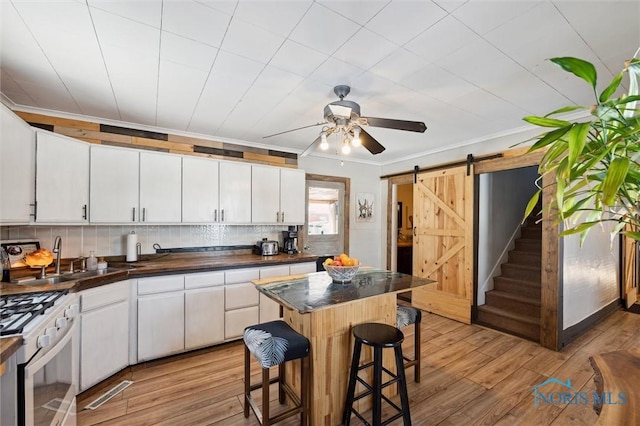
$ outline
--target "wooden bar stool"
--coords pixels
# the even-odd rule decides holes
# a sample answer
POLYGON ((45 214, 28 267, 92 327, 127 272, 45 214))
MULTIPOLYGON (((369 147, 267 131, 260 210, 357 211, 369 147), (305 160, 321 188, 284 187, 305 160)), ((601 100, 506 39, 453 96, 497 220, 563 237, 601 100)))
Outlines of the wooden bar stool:
POLYGON ((266 426, 274 424, 297 414, 301 415, 301 426, 307 426, 309 416, 309 376, 310 372, 309 359, 309 343, 308 339, 295 331, 284 321, 278 320, 247 327, 244 331, 244 407, 244 417, 249 418, 249 408, 251 408, 260 424, 266 426), (289 384, 284 381, 284 363, 301 358, 301 394, 299 398, 289 384), (270 417, 269 410, 269 384, 278 382, 279 402, 284 405, 287 395, 293 401, 294 406, 277 415, 270 417), (256 358, 262 367, 262 380, 260 384, 250 385, 250 353, 256 358), (258 389, 262 389, 262 408, 260 409, 252 397, 251 392, 258 389), (270 380, 269 376, 269 368, 278 365, 279 376, 270 380))
POLYGON ((397 328, 401 329, 402 328, 409 325, 414 324, 414 358, 412 359, 405 355, 403 359, 405 360, 404 367, 406 369, 414 365, 414 381, 418 383, 420 382, 421 367, 421 340, 420 327, 422 316, 421 311, 415 307, 403 305, 397 305, 397 328))
POLYGON ((343 419, 343 425, 349 426, 352 412, 367 426, 380 426, 388 424, 402 417, 405 426, 410 426, 411 422, 408 397, 401 344, 404 339, 403 333, 395 327, 378 323, 364 323, 354 327, 352 331, 355 338, 355 342, 343 419), (368 423, 361 414, 352 407, 354 402, 368 395, 372 395, 372 423, 368 423), (382 352, 383 348, 394 348, 397 374, 391 372, 383 366, 382 352), (401 408, 382 393, 383 388, 398 382, 398 389, 400 396, 401 408), (360 366, 360 355, 363 344, 373 347, 373 361, 360 366), (381 403, 383 399, 399 412, 382 422, 382 410, 381 403), (369 384, 359 377, 358 372, 372 366, 373 368, 373 383, 369 384), (367 390, 358 395, 355 395, 356 382, 360 382, 367 390), (382 383, 382 377, 383 371, 391 377, 389 381, 382 383))

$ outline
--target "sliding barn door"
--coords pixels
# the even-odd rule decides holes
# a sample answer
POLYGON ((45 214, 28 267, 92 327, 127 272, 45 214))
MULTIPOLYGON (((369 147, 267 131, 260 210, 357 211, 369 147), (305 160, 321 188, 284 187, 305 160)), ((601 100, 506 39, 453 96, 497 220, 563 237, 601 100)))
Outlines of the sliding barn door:
POLYGON ((421 309, 466 323, 471 323, 471 306, 473 302, 473 181, 474 177, 472 169, 467 175, 467 166, 422 173, 417 176, 417 181, 414 185, 414 240, 413 275, 433 279, 438 283, 414 290, 412 296, 412 303, 421 309))

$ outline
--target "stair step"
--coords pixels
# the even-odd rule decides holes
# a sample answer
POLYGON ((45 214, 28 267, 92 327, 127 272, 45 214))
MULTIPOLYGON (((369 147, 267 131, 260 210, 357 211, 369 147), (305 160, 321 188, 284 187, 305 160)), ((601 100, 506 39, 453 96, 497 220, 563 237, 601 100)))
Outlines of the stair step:
POLYGON ((526 281, 515 278, 511 278, 500 276, 494 277, 494 290, 502 291, 527 297, 534 298, 539 300, 541 296, 541 286, 540 282, 536 282, 526 281))
POLYGON ((538 298, 527 297, 516 293, 511 293, 498 290, 491 290, 486 292, 486 304, 489 306, 502 309, 516 314, 520 314, 532 317, 532 318, 540 319, 540 299, 538 298))
POLYGON ((508 263, 525 265, 529 265, 539 267, 541 266, 541 253, 528 252, 524 251, 513 250, 508 253, 508 263))
POLYGON ((521 228, 521 238, 528 239, 533 239, 540 240, 542 236, 542 227, 540 226, 525 226, 521 228))
POLYGON ((515 240, 515 250, 519 251, 540 253, 542 249, 542 243, 540 239, 534 239, 520 238, 515 240))
POLYGON ((524 281, 529 281, 537 283, 541 283, 541 266, 539 265, 535 266, 506 263, 501 265, 501 271, 503 277, 518 279, 524 281))
POLYGON ((483 325, 531 340, 538 342, 540 341, 540 324, 538 319, 525 315, 517 314, 498 308, 486 305, 480 305, 478 309, 477 323, 483 325))

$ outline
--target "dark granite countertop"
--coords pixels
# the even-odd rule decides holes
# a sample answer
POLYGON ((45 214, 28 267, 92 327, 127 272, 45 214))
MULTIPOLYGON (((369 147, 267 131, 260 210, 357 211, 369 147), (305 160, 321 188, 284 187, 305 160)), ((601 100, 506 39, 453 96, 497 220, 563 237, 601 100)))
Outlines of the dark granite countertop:
POLYGON ((259 291, 286 308, 296 310, 301 313, 305 313, 360 299, 391 293, 397 293, 434 283, 436 281, 395 272, 370 269, 360 270, 350 283, 340 284, 334 283, 326 272, 311 273, 303 276, 294 276, 284 281, 274 281, 264 284, 259 280, 254 281, 259 291))

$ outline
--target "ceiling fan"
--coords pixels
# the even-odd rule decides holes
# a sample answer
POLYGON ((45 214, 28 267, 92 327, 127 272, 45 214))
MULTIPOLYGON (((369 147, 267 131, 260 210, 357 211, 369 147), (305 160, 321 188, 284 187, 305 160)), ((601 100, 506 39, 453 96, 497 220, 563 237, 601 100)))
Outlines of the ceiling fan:
POLYGON ((364 130, 361 126, 369 126, 424 133, 427 127, 423 122, 410 121, 372 117, 364 117, 360 115, 360 106, 355 102, 343 99, 350 93, 350 87, 346 85, 338 85, 334 87, 334 93, 341 99, 324 106, 324 122, 313 124, 262 137, 267 138, 302 129, 321 125, 325 125, 317 139, 300 155, 303 157, 313 150, 318 143, 321 149, 326 150, 329 146, 326 138, 333 133, 342 134, 343 138, 342 153, 348 154, 352 146, 362 145, 370 152, 375 155, 384 151, 385 147, 364 130))

